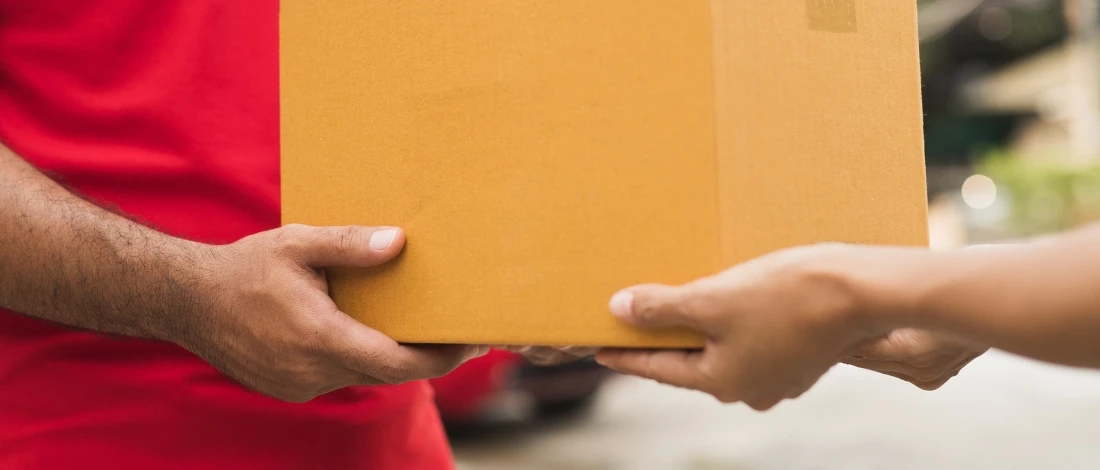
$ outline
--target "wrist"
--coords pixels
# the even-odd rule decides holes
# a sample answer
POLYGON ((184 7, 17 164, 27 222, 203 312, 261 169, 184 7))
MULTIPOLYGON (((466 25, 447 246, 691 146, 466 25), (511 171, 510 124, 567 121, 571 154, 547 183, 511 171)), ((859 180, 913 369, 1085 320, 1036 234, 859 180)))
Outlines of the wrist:
POLYGON ((867 248, 862 256, 850 258, 844 262, 845 282, 853 299, 853 315, 870 337, 882 336, 897 329, 916 326, 928 320, 924 316, 926 304, 933 295, 938 271, 942 270, 940 255, 925 250, 905 248, 867 248))
POLYGON ((159 245, 161 249, 149 254, 149 263, 159 263, 162 269, 160 278, 149 279, 156 285, 147 287, 148 291, 159 293, 153 300, 162 303, 148 310, 152 314, 146 319, 148 334, 154 339, 170 342, 186 348, 189 338, 196 336, 195 332, 207 322, 204 317, 214 310, 220 283, 215 277, 218 272, 216 265, 218 247, 172 237, 165 235, 159 245))

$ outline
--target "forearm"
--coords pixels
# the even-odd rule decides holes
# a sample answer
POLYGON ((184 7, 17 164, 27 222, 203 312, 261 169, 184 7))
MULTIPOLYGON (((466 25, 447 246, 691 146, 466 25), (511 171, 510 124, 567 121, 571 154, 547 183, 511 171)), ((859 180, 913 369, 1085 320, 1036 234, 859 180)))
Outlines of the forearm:
POLYGON ((903 275, 896 280, 907 308, 892 309, 892 320, 901 325, 934 330, 983 345, 1041 360, 1076 366, 1100 367, 1100 227, 1090 227, 1036 244, 1000 248, 967 250, 923 256, 904 263, 903 275))
POLYGON ((196 300, 193 293, 202 280, 200 267, 205 252, 198 244, 171 237, 111 213, 81 199, 55 183, 4 147, 0 145, 0 307, 70 326, 108 333, 159 339, 164 339, 181 326, 196 300))

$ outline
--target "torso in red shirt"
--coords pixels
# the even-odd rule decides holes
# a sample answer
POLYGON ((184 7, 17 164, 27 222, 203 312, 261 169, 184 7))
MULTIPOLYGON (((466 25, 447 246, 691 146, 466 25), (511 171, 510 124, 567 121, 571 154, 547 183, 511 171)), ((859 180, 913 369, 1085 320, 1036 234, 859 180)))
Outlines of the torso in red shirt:
MULTIPOLYGON (((92 199, 131 214, 167 233, 211 243, 226 243, 279 225, 277 0, 0 0, 0 141, 67 186, 92 199)), ((0 468, 66 469, 71 468, 444 469, 453 467, 428 386, 422 383, 389 388, 355 388, 336 392, 306 404, 287 404, 242 390, 209 366, 177 347, 75 332, 0 311, 0 468)))

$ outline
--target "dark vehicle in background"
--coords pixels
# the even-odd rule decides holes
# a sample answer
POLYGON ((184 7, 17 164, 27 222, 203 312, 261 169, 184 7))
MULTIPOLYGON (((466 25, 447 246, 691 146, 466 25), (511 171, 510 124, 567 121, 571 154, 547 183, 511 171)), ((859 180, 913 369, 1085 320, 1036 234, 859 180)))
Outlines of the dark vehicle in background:
POLYGON ((487 355, 467 363, 451 374, 431 381, 436 391, 436 401, 445 425, 452 429, 532 422, 544 417, 583 412, 593 402, 610 373, 590 359, 558 366, 537 366, 510 352, 494 350, 487 355))

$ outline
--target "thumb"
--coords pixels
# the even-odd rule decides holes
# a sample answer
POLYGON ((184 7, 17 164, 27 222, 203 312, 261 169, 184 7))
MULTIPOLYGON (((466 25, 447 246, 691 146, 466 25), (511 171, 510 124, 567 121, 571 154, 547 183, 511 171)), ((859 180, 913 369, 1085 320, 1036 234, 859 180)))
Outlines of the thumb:
POLYGON ((405 242, 405 236, 402 230, 392 227, 333 226, 331 227, 305 227, 293 229, 290 235, 295 241, 299 258, 308 266, 317 268, 326 267, 370 267, 385 263, 396 257, 401 251, 405 242))
POLYGON ((685 288, 660 285, 645 285, 628 289, 615 294, 610 301, 610 309, 613 315, 626 323, 645 328, 686 327, 705 332, 704 324, 694 311, 688 306, 690 293, 685 288))

